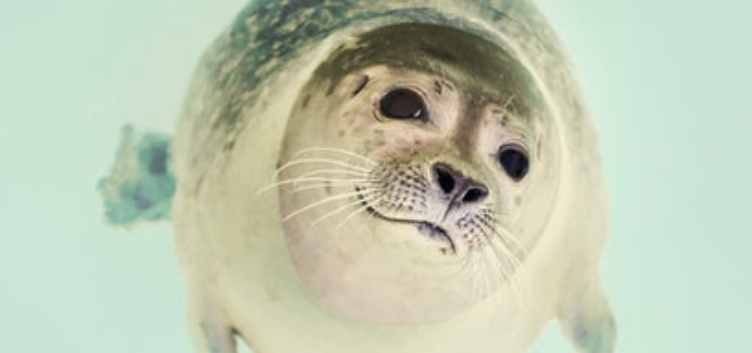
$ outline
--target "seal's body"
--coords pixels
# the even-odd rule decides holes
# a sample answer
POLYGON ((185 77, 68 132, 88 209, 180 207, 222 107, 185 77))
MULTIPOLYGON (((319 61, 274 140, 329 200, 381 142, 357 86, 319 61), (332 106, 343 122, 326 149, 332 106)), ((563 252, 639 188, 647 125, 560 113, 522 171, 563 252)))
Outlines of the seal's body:
POLYGON ((597 269, 607 234, 607 208, 596 138, 571 72, 549 27, 528 1, 255 1, 207 52, 197 72, 173 145, 173 164, 178 182, 173 209, 177 251, 189 283, 191 328, 199 352, 235 352, 235 336, 243 337, 255 352, 522 352, 551 319, 558 318, 581 352, 611 352, 616 332, 597 269))

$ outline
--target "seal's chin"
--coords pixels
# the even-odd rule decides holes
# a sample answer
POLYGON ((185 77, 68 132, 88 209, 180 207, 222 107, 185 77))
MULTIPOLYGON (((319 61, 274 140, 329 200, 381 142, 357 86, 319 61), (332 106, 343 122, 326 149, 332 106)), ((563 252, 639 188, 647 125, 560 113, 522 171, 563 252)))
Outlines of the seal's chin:
POLYGON ((455 242, 450 235, 449 232, 439 225, 428 221, 418 220, 413 220, 394 218, 383 215, 367 203, 367 201, 363 199, 361 195, 358 195, 363 206, 366 207, 366 211, 371 215, 378 219, 385 221, 395 223, 410 224, 414 224, 419 233, 425 235, 430 239, 443 243, 452 254, 457 254, 457 248, 455 242))

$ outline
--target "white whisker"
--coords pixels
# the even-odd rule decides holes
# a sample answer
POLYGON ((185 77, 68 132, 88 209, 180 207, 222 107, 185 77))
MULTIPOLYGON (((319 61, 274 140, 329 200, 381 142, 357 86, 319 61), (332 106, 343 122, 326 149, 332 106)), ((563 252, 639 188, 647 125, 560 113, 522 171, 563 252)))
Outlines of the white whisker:
POLYGON ((482 247, 481 251, 484 253, 481 257, 482 259, 484 279, 484 291, 483 295, 481 299, 485 299, 491 292, 494 288, 494 284, 498 282, 493 281, 494 275, 489 269, 494 269, 493 264, 489 265, 488 261, 490 261, 490 256, 485 255, 485 250, 486 251, 489 250, 482 247))
POLYGON ((377 165, 378 163, 366 157, 351 151, 347 151, 347 150, 329 147, 314 147, 310 148, 307 148, 299 151, 294 154, 292 158, 295 158, 301 155, 306 153, 319 151, 326 152, 336 152, 344 154, 349 156, 354 157, 374 165, 377 165))
POLYGON ((468 253, 463 256, 463 261, 458 265, 456 270, 451 273, 445 278, 450 279, 451 279, 455 277, 459 277, 462 278, 462 274, 466 272, 468 265, 471 261, 470 262, 471 256, 470 257, 471 254, 468 250, 468 253))
POLYGON ((257 191, 256 195, 259 195, 270 190, 283 185, 291 184, 295 184, 305 182, 318 182, 341 183, 348 183, 352 185, 356 183, 367 183, 373 181, 370 179, 334 179, 322 177, 312 177, 308 178, 297 178, 284 180, 273 183, 257 191))
POLYGON ((324 174, 322 175, 332 174, 351 175, 355 176, 366 177, 370 174, 366 173, 347 170, 327 169, 325 170, 316 170, 305 173, 299 176, 300 178, 314 176, 324 174))
POLYGON ((324 158, 305 158, 303 159, 298 159, 292 160, 286 163, 275 171, 272 177, 272 180, 276 180, 279 174, 283 171, 291 167, 302 164, 328 164, 340 166, 345 168, 349 168, 354 171, 358 171, 367 173, 371 171, 370 169, 359 167, 349 163, 337 160, 324 158))
POLYGON ((334 201, 344 199, 351 197, 356 196, 360 194, 360 192, 351 192, 348 193, 331 196, 308 205, 297 210, 288 215, 283 218, 282 222, 286 222, 292 218, 300 214, 317 206, 323 205, 323 204, 334 201))
POLYGON ((498 229, 493 229, 491 229, 497 237, 489 238, 490 246, 495 247, 494 245, 498 242, 498 246, 505 254, 504 258, 506 258, 515 274, 515 276, 507 275, 507 281, 510 289, 517 303, 518 308, 524 311, 526 306, 524 293, 527 293, 528 289, 528 283, 522 274, 520 274, 521 264, 520 260, 507 246, 503 239, 506 238, 498 229))
MULTIPOLYGON (((349 203, 339 207, 334 210, 329 212, 323 216, 311 223, 311 227, 313 227, 324 220, 346 209, 351 207, 377 198, 377 196, 374 190, 369 194, 373 196, 366 198, 360 199, 354 202, 349 203)), ((364 193, 360 195, 362 196, 369 195, 364 193)))
POLYGON ((482 256, 474 250, 474 254, 476 258, 474 262, 474 267, 473 272, 475 281, 474 292, 474 298, 476 301, 482 299, 482 279, 480 278, 482 274, 481 268, 481 264, 482 256))
POLYGON ((321 184, 305 185, 307 186, 296 187, 293 191, 294 193, 308 190, 317 189, 323 189, 326 187, 352 187, 355 185, 352 183, 336 183, 332 184, 328 183, 319 183, 321 184))
MULTIPOLYGON (((498 253, 494 252, 497 254, 497 258, 501 263, 501 258, 503 258, 510 262, 510 264, 513 268, 518 268, 521 264, 519 260, 515 254, 506 246, 505 242, 502 242, 499 246, 503 252, 502 256, 498 256, 498 253)), ((497 248, 494 246, 496 237, 489 237, 484 231, 484 235, 489 245, 495 249, 497 248)), ((490 231, 494 233, 499 238, 503 238, 505 237, 495 229, 491 228, 490 231)))
POLYGON ((356 215, 366 210, 370 205, 366 204, 353 212, 350 214, 341 222, 336 226, 336 229, 340 229, 342 227, 351 219, 356 215))
MULTIPOLYGON (((498 268, 503 278, 501 280, 503 281, 508 279, 509 275, 505 268, 504 264, 502 259, 506 259, 509 260, 508 256, 503 255, 499 255, 497 249, 494 245, 493 241, 483 230, 483 235, 487 246, 496 260, 498 264, 498 268)), ((512 263, 512 271, 515 267, 512 263)))
POLYGON ((496 233, 501 237, 502 237, 505 242, 508 241, 514 243, 510 245, 513 245, 519 250, 524 258, 527 254, 527 250, 517 238, 513 236, 511 232, 499 221, 493 218, 493 220, 495 227, 493 228, 497 229, 496 233), (501 233, 503 230, 504 234, 501 233), (503 235, 507 234, 508 236, 503 235))
MULTIPOLYGON (((362 232, 363 228, 368 226, 368 222, 365 221, 360 223, 359 232, 362 232)), ((368 215, 370 219, 375 219, 375 217, 372 213, 368 212, 366 214, 368 215)), ((372 201, 381 202, 382 199, 380 194, 379 197, 372 201)), ((368 209, 367 204, 365 208, 364 206, 364 209, 368 209)), ((379 190, 375 190, 375 191, 379 191, 379 193, 383 193, 379 190)), ((352 216, 349 216, 344 219, 350 218, 352 216)), ((360 210, 356 210, 356 212, 360 212, 360 210)), ((336 229, 339 229, 339 225, 338 228, 336 229)))
POLYGON ((513 271, 521 266, 521 261, 513 251, 507 246, 507 242, 505 240, 507 237, 497 229, 499 227, 498 223, 496 226, 490 224, 485 227, 480 227, 483 231, 485 238, 489 245, 495 249, 500 248, 503 254, 499 257, 497 252, 494 250, 501 264, 501 257, 507 260, 511 266, 513 271), (491 231, 494 236, 490 237, 485 231, 491 231), (498 247, 494 246, 497 243, 493 240, 499 240, 500 242, 498 247))

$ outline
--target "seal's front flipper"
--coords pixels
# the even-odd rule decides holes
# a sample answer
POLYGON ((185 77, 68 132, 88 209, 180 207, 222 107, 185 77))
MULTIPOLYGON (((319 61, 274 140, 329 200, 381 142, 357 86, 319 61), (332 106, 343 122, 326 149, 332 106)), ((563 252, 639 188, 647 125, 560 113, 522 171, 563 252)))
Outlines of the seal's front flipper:
POLYGON ((564 331, 577 347, 579 352, 586 353, 610 353, 614 351, 616 336, 616 325, 605 294, 601 279, 596 277, 584 283, 582 287, 565 300, 560 310, 559 320, 564 331))
POLYGON ((206 317, 193 317, 189 323, 195 349, 197 353, 237 353, 237 344, 235 335, 232 329, 224 325, 220 322, 214 321, 206 317))
POLYGON ((208 298, 204 296, 204 290, 194 288, 190 291, 189 300, 188 325, 190 329, 196 353, 237 353, 237 343, 235 331, 229 323, 223 311, 222 307, 216 305, 208 298))
POLYGON ((127 125, 122 128, 120 145, 118 149, 115 162, 109 174, 99 181, 98 188, 103 198, 106 218, 113 225, 128 225, 140 220, 153 221, 168 219, 175 190, 175 180, 170 163, 170 139, 168 135, 150 132, 144 133, 135 133, 132 126, 127 125))

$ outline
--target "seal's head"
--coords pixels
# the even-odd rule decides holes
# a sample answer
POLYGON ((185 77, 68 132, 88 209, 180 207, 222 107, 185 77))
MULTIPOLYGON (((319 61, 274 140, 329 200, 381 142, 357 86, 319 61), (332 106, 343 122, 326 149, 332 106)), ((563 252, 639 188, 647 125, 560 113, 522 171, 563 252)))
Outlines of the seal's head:
POLYGON ((544 232, 554 205, 560 177, 559 137, 553 113, 526 66, 509 51, 473 34, 434 25, 404 24, 375 29, 359 36, 331 53, 300 93, 288 122, 278 174, 281 211, 289 252, 298 273, 315 300, 337 314, 365 322, 385 324, 411 324, 432 322, 455 315, 507 284, 513 283, 519 268, 544 232))

